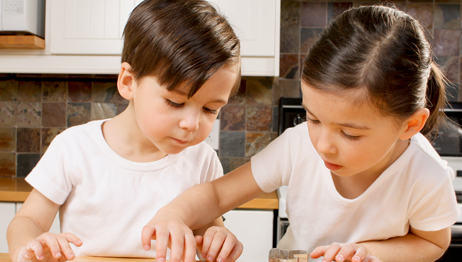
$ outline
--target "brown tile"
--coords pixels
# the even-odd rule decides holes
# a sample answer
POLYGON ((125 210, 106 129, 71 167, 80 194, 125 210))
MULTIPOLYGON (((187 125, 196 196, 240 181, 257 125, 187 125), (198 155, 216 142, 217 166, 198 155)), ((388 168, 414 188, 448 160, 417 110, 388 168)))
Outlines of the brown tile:
POLYGON ((433 27, 434 8, 433 4, 421 3, 409 3, 407 9, 407 13, 415 19, 418 20, 423 27, 428 29, 432 29, 433 27))
POLYGON ((245 131, 245 106, 235 105, 227 105, 221 110, 220 121, 220 130, 227 131, 245 131))
POLYGON ((436 61, 440 66, 442 71, 448 79, 450 81, 453 83, 458 83, 459 73, 459 58, 458 56, 455 56, 451 57, 439 57, 436 61))
POLYGON ((0 127, 0 152, 14 152, 14 151, 16 147, 16 128, 12 127, 0 127))
POLYGON ((246 103, 246 90, 247 78, 243 78, 241 81, 238 92, 235 95, 231 96, 228 102, 228 104, 239 105, 245 105, 246 103))
POLYGON ((18 86, 18 101, 25 102, 41 102, 41 82, 39 81, 19 81, 18 86))
POLYGON ((71 102, 91 102, 91 94, 92 90, 91 86, 91 82, 75 81, 69 81, 68 84, 68 101, 71 102))
POLYGON ((247 100, 247 105, 271 105, 272 99, 272 79, 268 78, 247 78, 246 96, 247 100))
POLYGON ((434 24, 435 28, 444 29, 459 29, 461 28, 460 9, 460 4, 436 4, 435 7, 435 15, 434 24))
POLYGON ((461 30, 439 29, 434 29, 434 35, 433 50, 436 56, 459 56, 460 46, 461 30))
POLYGON ((67 108, 66 103, 42 103, 42 126, 45 127, 66 127, 66 114, 67 108))
POLYGON ((300 27, 300 2, 294 1, 283 1, 281 4, 281 14, 280 47, 280 53, 297 53, 299 49, 299 43, 300 35, 299 31, 300 27))
POLYGON ((37 102, 19 102, 18 101, 16 110, 17 114, 16 123, 18 127, 37 127, 41 126, 42 121, 41 118, 41 103, 37 102))
POLYGON ((33 154, 27 153, 29 154, 17 154, 17 177, 26 177, 36 165, 40 159, 41 155, 39 154, 33 154))
POLYGON ((235 169, 241 166, 246 163, 246 159, 243 157, 220 157, 220 161, 223 167, 224 174, 226 174, 235 169))
POLYGON ((300 81, 298 80, 286 79, 279 79, 278 84, 273 87, 273 105, 277 106, 279 103, 281 97, 288 97, 297 98, 301 96, 300 85, 300 81))
POLYGON ((16 154, 14 153, 0 153, 0 176, 5 177, 11 177, 16 175, 16 162, 15 158, 16 154))
POLYGON ((303 54, 307 54, 309 50, 316 42, 321 34, 323 30, 324 29, 314 28, 301 28, 300 35, 301 33, 300 42, 300 53, 303 54))
POLYGON ((114 103, 92 103, 91 108, 91 120, 99 120, 111 118, 117 115, 117 105, 114 103))
POLYGON ((86 123, 90 121, 91 121, 91 103, 68 103, 67 108, 67 127, 75 126, 78 125, 86 123))
POLYGON ((117 82, 92 82, 92 102, 109 103, 119 103, 125 100, 123 97, 121 97, 118 91, 117 86, 117 82))
POLYGON ((327 24, 329 24, 338 16, 348 9, 353 6, 353 2, 328 2, 327 13, 327 24))
POLYGON ((264 148, 271 142, 271 133, 265 133, 247 132, 246 135, 246 148, 245 155, 246 157, 250 157, 261 151, 264 148))
POLYGON ((282 27, 300 26, 300 5, 301 5, 299 1, 286 0, 281 2, 281 20, 280 22, 282 27))
POLYGON ((301 4, 301 26, 304 27, 308 27, 325 28, 327 24, 327 3, 321 2, 304 2, 302 3, 301 4))
POLYGON ((42 135, 41 148, 41 152, 42 154, 45 153, 53 139, 59 134, 65 130, 65 128, 42 128, 42 135))
POLYGON ((271 131, 272 125, 272 107, 270 106, 247 106, 246 111, 246 130, 249 131, 271 131))
POLYGON ((461 2, 459 1, 461 0, 435 0, 435 3, 456 3, 456 4, 461 2))
POLYGON ((18 97, 18 81, 14 80, 0 80, 0 101, 17 101, 18 97))
POLYGON ((280 58, 280 77, 290 79, 298 79, 300 74, 299 69, 299 55, 281 55, 280 58))
POLYGON ((219 140, 220 138, 219 145, 220 149, 219 152, 221 157, 245 157, 245 132, 241 131, 220 131, 219 140))
POLYGON ((45 102, 66 102, 67 100, 67 82, 63 81, 42 81, 42 101, 45 102))
POLYGON ((40 146, 41 142, 40 135, 41 129, 39 128, 18 128, 17 131, 17 147, 16 151, 19 152, 36 153, 40 153, 40 146))
POLYGON ((0 126, 10 127, 15 126, 16 126, 16 112, 17 102, 6 102, 0 101, 0 126))

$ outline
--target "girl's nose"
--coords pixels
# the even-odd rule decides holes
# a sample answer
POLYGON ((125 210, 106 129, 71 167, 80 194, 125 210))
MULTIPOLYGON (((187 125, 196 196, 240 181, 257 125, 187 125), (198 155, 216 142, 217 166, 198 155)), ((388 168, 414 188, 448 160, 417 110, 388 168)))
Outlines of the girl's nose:
POLYGON ((189 131, 196 131, 199 127, 199 120, 200 114, 196 112, 186 112, 181 119, 179 124, 180 128, 185 129, 189 131))
POLYGON ((331 136, 329 136, 328 132, 321 132, 318 138, 317 145, 316 143, 317 150, 319 153, 328 154, 332 154, 337 152, 337 148, 336 150, 335 144, 331 136))

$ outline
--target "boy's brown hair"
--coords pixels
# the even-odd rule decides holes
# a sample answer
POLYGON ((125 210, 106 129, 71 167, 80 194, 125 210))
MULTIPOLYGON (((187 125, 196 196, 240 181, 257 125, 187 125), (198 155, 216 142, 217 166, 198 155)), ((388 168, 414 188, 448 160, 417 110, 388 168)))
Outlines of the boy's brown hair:
POLYGON ((124 30, 124 45, 122 55, 122 61, 130 64, 132 72, 136 80, 148 75, 155 76, 161 85, 165 85, 168 90, 173 90, 186 83, 191 86, 189 97, 193 95, 216 71, 229 61, 239 62, 240 42, 229 23, 211 4, 204 0, 144 0, 132 11, 124 30))

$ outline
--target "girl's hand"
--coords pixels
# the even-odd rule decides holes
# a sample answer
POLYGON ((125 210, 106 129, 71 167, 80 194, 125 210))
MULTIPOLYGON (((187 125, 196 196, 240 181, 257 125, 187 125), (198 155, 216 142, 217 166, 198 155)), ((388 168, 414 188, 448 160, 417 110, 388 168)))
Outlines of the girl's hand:
POLYGON ((208 228, 203 237, 196 236, 197 243, 199 251, 206 260, 211 262, 215 260, 219 262, 232 261, 236 261, 241 254, 243 250, 243 246, 241 242, 237 239, 235 235, 230 232, 227 228, 216 226, 208 228))
POLYGON ((328 246, 319 246, 309 255, 313 258, 318 258, 322 256, 324 257, 323 261, 331 261, 342 262, 346 261, 359 262, 382 262, 381 260, 373 256, 369 255, 367 250, 363 247, 352 243, 344 243, 342 244, 338 243, 334 243, 328 246))
POLYGON ((74 259, 75 255, 70 246, 69 243, 72 243, 76 246, 82 246, 82 241, 77 237, 74 234, 68 233, 55 234, 47 232, 42 234, 35 239, 33 239, 26 244, 26 245, 22 247, 18 255, 17 262, 49 261, 57 262, 61 262, 74 259))

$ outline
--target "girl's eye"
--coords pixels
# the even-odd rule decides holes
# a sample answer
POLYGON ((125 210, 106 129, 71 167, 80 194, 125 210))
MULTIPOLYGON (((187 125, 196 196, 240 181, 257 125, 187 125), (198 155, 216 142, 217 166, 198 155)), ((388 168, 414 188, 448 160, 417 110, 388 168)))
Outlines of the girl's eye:
POLYGON ((204 107, 204 111, 208 112, 206 113, 217 114, 218 110, 214 110, 204 107))
POLYGON ((348 139, 351 140, 357 140, 361 138, 361 136, 355 136, 349 135, 342 131, 341 133, 342 135, 343 136, 348 139))
POLYGON ((176 103, 170 100, 166 99, 166 103, 171 106, 176 107, 180 107, 184 104, 183 103, 179 104, 181 103, 176 103))
POLYGON ((315 120, 310 118, 310 116, 309 118, 307 114, 306 116, 306 121, 311 123, 314 124, 318 124, 321 122, 319 120, 315 120))

